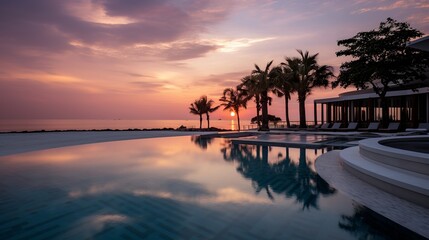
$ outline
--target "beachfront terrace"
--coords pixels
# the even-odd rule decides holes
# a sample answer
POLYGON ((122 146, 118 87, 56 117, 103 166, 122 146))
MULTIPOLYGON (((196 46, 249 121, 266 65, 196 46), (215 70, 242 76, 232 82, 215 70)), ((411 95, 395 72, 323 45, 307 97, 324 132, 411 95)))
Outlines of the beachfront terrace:
MULTIPOLYGON (((351 122, 357 122, 361 124, 365 124, 372 122, 380 121, 382 116, 382 110, 380 100, 377 94, 371 89, 362 90, 344 93, 334 98, 318 99, 314 100, 314 124, 322 123, 341 122, 345 124, 351 122)), ((415 89, 405 89, 397 88, 387 93, 387 103, 389 111, 389 118, 391 122, 400 122, 403 128, 410 128, 417 127, 419 123, 429 123, 429 86, 423 86, 415 89)))

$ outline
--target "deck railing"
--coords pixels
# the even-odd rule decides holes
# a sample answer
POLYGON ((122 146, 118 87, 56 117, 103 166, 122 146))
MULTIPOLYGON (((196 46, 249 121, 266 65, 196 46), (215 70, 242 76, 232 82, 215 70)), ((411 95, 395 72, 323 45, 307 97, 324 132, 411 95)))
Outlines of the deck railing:
MULTIPOLYGON (((286 121, 280 121, 275 123, 271 122, 269 124, 269 128, 287 128, 287 125, 286 121)), ((252 124, 242 125, 242 130, 253 130, 258 129, 258 125, 255 123, 250 123, 252 124)), ((290 123, 292 127, 296 127, 299 126, 300 121, 290 121, 290 123)), ((314 126, 314 121, 307 121, 307 126, 310 127, 314 126)))

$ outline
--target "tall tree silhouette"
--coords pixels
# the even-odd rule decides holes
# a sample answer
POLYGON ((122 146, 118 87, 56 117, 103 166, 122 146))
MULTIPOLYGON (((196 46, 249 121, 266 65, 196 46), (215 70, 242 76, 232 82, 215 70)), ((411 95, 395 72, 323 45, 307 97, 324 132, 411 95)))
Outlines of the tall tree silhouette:
POLYGON ((333 67, 326 65, 319 65, 317 62, 318 53, 311 56, 308 51, 297 50, 300 55, 300 58, 292 58, 286 57, 285 59, 286 61, 282 64, 286 69, 286 70, 291 72, 291 76, 293 77, 293 81, 296 85, 295 86, 298 96, 299 105, 300 127, 305 128, 306 126, 306 122, 305 103, 306 99, 311 92, 314 87, 327 87, 329 83, 330 78, 334 77, 333 72, 333 67))
POLYGON ((200 97, 202 98, 196 100, 192 103, 191 104, 189 108, 191 114, 199 115, 200 124, 199 128, 202 129, 202 116, 205 112, 205 109, 206 107, 203 101, 203 97, 200 97))
POLYGON ((233 110, 235 113, 237 118, 238 126, 238 131, 240 131, 241 130, 240 125, 240 114, 239 112, 240 108, 247 108, 247 102, 249 99, 243 91, 238 90, 240 89, 226 88, 223 93, 223 96, 218 100, 222 102, 224 102, 220 105, 224 107, 224 110, 233 110))
POLYGON ((203 109, 203 111, 206 115, 207 123, 207 127, 209 130, 210 126, 210 119, 209 114, 217 110, 220 106, 212 106, 214 105, 214 101, 212 99, 208 100, 207 96, 202 96, 200 100, 202 101, 203 109))
POLYGON ((276 68, 277 72, 277 79, 276 83, 275 94, 279 97, 284 97, 285 101, 285 118, 288 129, 289 128, 291 127, 289 115, 289 101, 291 98, 291 94, 295 92, 296 91, 293 74, 289 68, 283 66, 284 64, 283 62, 281 66, 276 68))
POLYGON ((271 61, 266 64, 265 69, 262 70, 256 63, 255 68, 251 73, 257 78, 256 85, 259 90, 260 94, 260 100, 262 112, 262 124, 258 130, 267 131, 269 130, 268 110, 268 106, 270 102, 270 99, 268 95, 269 91, 272 91, 275 87, 275 76, 276 78, 275 72, 270 70, 273 61, 271 61))
POLYGON ((252 75, 248 75, 241 79, 241 84, 238 85, 238 88, 245 94, 246 94, 249 99, 253 98, 256 106, 257 125, 259 130, 261 125, 260 122, 260 112, 261 108, 260 97, 260 91, 258 85, 258 80, 256 76, 252 75))
POLYGON ((381 22, 378 28, 367 32, 360 32, 351 38, 338 41, 338 45, 347 48, 336 52, 337 56, 347 56, 352 57, 351 61, 346 62, 341 65, 339 77, 332 85, 334 87, 340 86, 345 88, 352 85, 359 89, 366 89, 370 86, 380 98, 382 110, 382 122, 385 127, 389 117, 386 94, 392 86, 405 84, 414 80, 422 80, 427 79, 426 72, 428 68, 429 60, 429 54, 418 50, 406 47, 407 42, 424 34, 413 28, 407 23, 388 18, 385 22, 381 22))

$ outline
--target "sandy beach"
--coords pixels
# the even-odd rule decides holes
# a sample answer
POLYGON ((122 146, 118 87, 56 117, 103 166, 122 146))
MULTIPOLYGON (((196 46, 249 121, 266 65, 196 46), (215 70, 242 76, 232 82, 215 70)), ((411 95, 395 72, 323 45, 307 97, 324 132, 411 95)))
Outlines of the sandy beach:
POLYGON ((3 156, 33 151, 61 147, 84 144, 112 141, 163 137, 184 136, 199 135, 212 133, 214 132, 208 132, 164 131, 78 131, 74 132, 45 132, 23 133, 8 133, 0 134, 0 156, 3 156))

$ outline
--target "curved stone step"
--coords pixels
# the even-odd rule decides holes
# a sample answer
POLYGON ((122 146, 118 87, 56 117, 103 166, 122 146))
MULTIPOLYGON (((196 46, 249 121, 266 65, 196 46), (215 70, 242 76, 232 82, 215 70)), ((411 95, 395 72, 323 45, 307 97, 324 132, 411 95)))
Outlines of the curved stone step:
POLYGON ((391 147, 379 144, 383 142, 394 141, 403 141, 408 142, 417 141, 425 139, 428 139, 428 136, 404 136, 406 137, 382 138, 367 139, 359 141, 359 148, 360 154, 371 160, 375 161, 398 168, 422 174, 429 175, 429 154, 405 150, 391 147))
POLYGON ((385 191, 407 200, 429 208, 429 176, 411 171, 402 169, 376 161, 369 159, 361 154, 360 147, 351 147, 340 152, 340 157, 343 163, 344 168, 359 178, 385 191))

